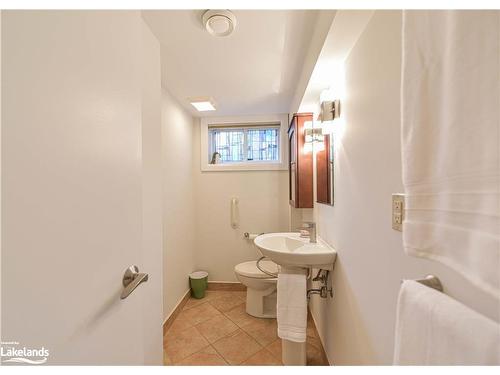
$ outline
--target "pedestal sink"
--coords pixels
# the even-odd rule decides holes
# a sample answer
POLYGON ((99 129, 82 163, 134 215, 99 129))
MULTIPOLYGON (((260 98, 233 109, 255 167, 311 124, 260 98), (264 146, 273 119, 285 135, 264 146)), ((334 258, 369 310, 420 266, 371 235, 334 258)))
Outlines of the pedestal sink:
MULTIPOLYGON (((287 270, 293 269, 293 272, 303 272, 307 275, 307 269, 312 268, 328 270, 332 270, 336 256, 336 251, 319 238, 316 243, 311 243, 309 239, 300 237, 300 233, 290 232, 288 233, 270 233, 261 235, 255 238, 254 243, 259 248, 263 255, 269 258, 287 270)), ((282 342, 282 362, 286 365, 306 365, 306 342, 295 342, 284 339, 282 342)))
POLYGON ((284 233, 270 233, 261 235, 255 238, 254 243, 259 248, 263 255, 269 258, 281 266, 310 268, 309 267, 332 270, 336 255, 336 251, 319 238, 317 243, 310 243, 308 238, 302 238, 299 233, 293 232, 286 232, 284 233))

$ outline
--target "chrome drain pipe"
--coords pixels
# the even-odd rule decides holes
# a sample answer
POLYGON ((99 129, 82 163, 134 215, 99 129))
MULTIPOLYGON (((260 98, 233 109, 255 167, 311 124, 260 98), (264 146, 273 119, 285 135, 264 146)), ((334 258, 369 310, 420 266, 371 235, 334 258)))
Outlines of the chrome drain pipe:
POLYGON ((314 281, 312 282, 317 281, 321 282, 321 286, 319 288, 315 288, 307 290, 307 297, 309 300, 311 295, 316 294, 320 295, 321 298, 327 298, 329 294, 332 299, 333 297, 333 288, 328 288, 328 284, 329 270, 319 269, 317 275, 311 280, 314 281))

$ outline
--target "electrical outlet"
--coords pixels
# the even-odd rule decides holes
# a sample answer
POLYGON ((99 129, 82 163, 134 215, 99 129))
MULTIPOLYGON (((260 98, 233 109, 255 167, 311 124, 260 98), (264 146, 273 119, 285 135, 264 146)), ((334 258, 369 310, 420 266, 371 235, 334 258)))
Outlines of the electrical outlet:
POLYGON ((394 220, 395 224, 402 224, 402 215, 400 214, 395 214, 394 216, 394 220))
POLYGON ((392 194, 392 228, 395 230, 402 231, 403 218, 404 212, 404 195, 402 194, 392 194))

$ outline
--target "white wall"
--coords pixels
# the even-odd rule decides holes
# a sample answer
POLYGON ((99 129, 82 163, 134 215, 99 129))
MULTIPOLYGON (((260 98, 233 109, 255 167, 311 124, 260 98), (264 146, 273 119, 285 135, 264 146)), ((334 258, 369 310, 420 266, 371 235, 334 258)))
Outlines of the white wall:
POLYGON ((195 182, 193 174, 193 161, 197 159, 193 152, 199 148, 197 143, 194 147, 193 138, 194 129, 193 119, 167 91, 162 89, 162 125, 163 201, 163 235, 164 249, 163 268, 164 272, 163 281, 164 296, 163 294, 164 319, 168 317, 189 288, 188 274, 195 269, 195 239, 197 235, 195 213, 195 182))
POLYGON ((202 172, 200 162, 200 119, 193 119, 164 88, 162 99, 162 145, 163 149, 164 245, 164 318, 167 318, 189 288, 187 275, 194 270, 199 269, 209 271, 209 281, 236 281, 234 266, 243 261, 256 260, 259 255, 252 241, 243 239, 243 233, 247 231, 252 233, 287 231, 289 226, 288 217, 288 171, 242 171, 202 172), (231 197, 238 197, 240 224, 238 230, 230 227, 230 201, 231 197))
POLYGON ((311 305, 314 317, 330 362, 338 365, 355 364, 392 364, 392 358, 397 296, 401 278, 420 278, 430 273, 437 275, 441 280, 447 294, 495 320, 500 319, 498 302, 474 287, 461 276, 440 264, 407 256, 403 252, 401 233, 391 229, 391 194, 403 190, 401 177, 400 130, 401 15, 400 11, 376 11, 346 61, 346 98, 342 104, 342 114, 345 118, 345 132, 337 148, 335 163, 335 207, 316 204, 315 215, 320 236, 336 248, 338 255, 332 280, 335 294, 333 299, 323 300, 314 295, 311 305))
POLYGON ((143 256, 142 263, 144 268, 141 272, 147 272, 150 279, 154 281, 149 285, 148 293, 144 294, 143 305, 144 349, 144 363, 150 365, 161 365, 163 361, 163 340, 162 336, 163 309, 162 300, 163 286, 161 281, 163 276, 162 252, 163 248, 162 223, 163 218, 162 201, 162 152, 161 129, 161 85, 160 46, 158 41, 143 20, 141 30, 142 85, 142 201, 143 219, 142 228, 143 256))
MULTIPOLYGON (((1 73, 2 69, 1 65, 1 60, 2 56, 1 51, 2 51, 1 44, 1 33, 2 28, 1 26, 2 12, 0 9, 0 89, 2 86, 2 80, 1 73)), ((0 337, 2 337, 1 318, 2 320, 2 298, 1 277, 0 280, 0 337)), ((2 238, 2 233, 1 226, 2 228, 1 219, 2 214, 0 217, 0 269, 1 271, 2 248, 1 244, 2 238)), ((1 157, 2 153, 1 142, 1 125, 0 128, 0 166, 1 164, 1 157)), ((0 92, 0 126, 1 124, 1 110, 2 106, 1 95, 1 89, 0 92)), ((1 167, 0 169, 0 196, 1 194, 1 167)), ((0 213, 2 208, 2 201, 0 198, 0 213)))
POLYGON ((200 167, 200 124, 198 119, 195 125, 194 169, 196 190, 196 264, 198 268, 209 272, 209 281, 237 281, 234 272, 234 266, 240 262, 257 259, 259 255, 252 241, 244 240, 243 232, 276 232, 288 230, 288 171, 245 171, 201 172, 200 167), (230 225, 230 199, 236 196, 239 200, 239 210, 240 226, 235 230, 230 225))

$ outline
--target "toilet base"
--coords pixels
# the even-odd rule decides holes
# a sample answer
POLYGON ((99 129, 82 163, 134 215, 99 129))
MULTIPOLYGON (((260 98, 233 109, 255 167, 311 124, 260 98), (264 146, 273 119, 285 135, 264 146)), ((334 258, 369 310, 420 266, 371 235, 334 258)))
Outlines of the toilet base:
POLYGON ((246 303, 246 311, 248 314, 258 318, 276 318, 276 287, 275 285, 263 290, 258 290, 247 288, 246 303))

